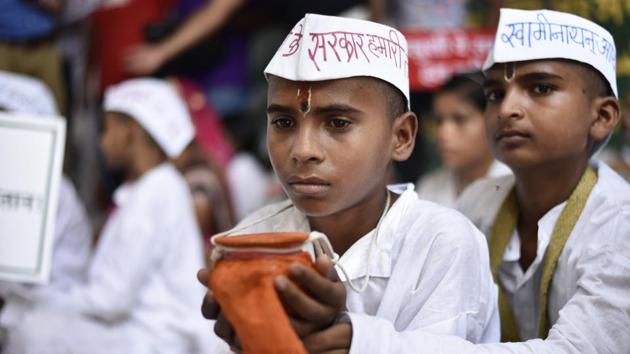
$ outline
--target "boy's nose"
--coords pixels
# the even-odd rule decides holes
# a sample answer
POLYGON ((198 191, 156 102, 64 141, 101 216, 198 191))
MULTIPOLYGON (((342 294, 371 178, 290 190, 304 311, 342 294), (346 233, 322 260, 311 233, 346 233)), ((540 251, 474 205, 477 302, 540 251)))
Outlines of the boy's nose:
POLYGON ((498 115, 498 119, 501 120, 518 119, 523 117, 523 112, 522 101, 524 97, 522 97, 518 90, 513 89, 511 90, 507 90, 501 102, 499 109, 498 115))
POLYGON ((324 157, 319 134, 316 128, 302 125, 297 133, 291 152, 291 158, 293 162, 297 164, 316 163, 323 161, 324 157))
POLYGON ((448 145, 456 140, 457 140, 457 128, 453 121, 446 121, 438 126, 436 135, 437 139, 438 145, 443 146, 448 145))

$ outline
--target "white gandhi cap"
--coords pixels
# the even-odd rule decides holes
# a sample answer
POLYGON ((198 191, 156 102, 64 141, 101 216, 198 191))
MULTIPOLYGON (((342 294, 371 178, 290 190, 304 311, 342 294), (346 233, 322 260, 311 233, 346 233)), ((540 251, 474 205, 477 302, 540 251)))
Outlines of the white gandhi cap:
POLYGON ((40 80, 28 76, 5 71, 0 71, 0 108, 10 112, 52 116, 59 115, 57 107, 50 89, 40 80))
POLYGON ((409 88, 407 43, 405 37, 397 30, 391 27, 368 21, 340 17, 306 14, 304 18, 297 23, 288 35, 264 71, 266 76, 271 75, 294 81, 319 81, 364 76, 374 77, 390 83, 402 93, 409 104, 409 88))
POLYGON ((195 132, 188 110, 177 92, 170 84, 163 80, 148 78, 128 80, 109 88, 105 94, 104 107, 105 111, 122 113, 130 116, 138 122, 150 135, 170 158, 174 158, 180 155, 187 145, 193 140, 195 132))
POLYGON ((616 49, 612 35, 602 27, 593 22, 578 16, 562 12, 547 10, 532 10, 501 9, 499 23, 493 45, 483 66, 483 70, 487 70, 496 63, 503 63, 542 59, 555 59, 560 58, 578 61, 589 65, 601 73, 608 83, 614 94, 618 97, 616 78, 616 49))

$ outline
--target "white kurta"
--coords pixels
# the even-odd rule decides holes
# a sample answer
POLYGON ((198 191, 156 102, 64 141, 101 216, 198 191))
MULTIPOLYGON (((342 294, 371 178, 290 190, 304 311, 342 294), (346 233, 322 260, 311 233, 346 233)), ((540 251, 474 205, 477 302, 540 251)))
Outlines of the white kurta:
POLYGON ((45 309, 34 311, 25 317, 23 326, 10 341, 13 352, 20 353, 187 353, 206 352, 202 346, 212 329, 202 318, 198 308, 205 289, 196 281, 195 273, 204 265, 201 239, 193 211, 190 193, 184 179, 171 164, 165 163, 151 170, 134 182, 121 186, 116 192, 114 198, 117 208, 107 221, 88 271, 87 282, 49 300, 45 309))
MULTIPOLYGON (((419 198, 431 201, 447 207, 454 207, 458 197, 455 177, 452 171, 446 168, 442 167, 422 177, 416 184, 416 188, 419 198)), ((507 166, 500 162, 495 160, 490 166, 484 178, 493 178, 511 174, 511 170, 507 166)))
MULTIPOLYGON (((417 198, 412 184, 389 187, 394 191, 402 194, 392 206, 382 222, 370 269, 370 283, 365 293, 356 293, 347 286, 347 306, 353 329, 351 353, 410 353, 416 351, 424 345, 415 334, 421 332, 455 335, 473 342, 494 342, 499 340, 499 329, 497 303, 497 289, 493 282, 490 270, 486 242, 481 233, 467 220, 457 212, 417 198)), ((369 246, 375 230, 356 241, 340 259, 339 263, 357 285, 362 284, 366 272, 369 246)), ((239 232, 240 233, 279 231, 311 231, 308 222, 304 214, 293 207, 261 223, 239 232)), ((244 220, 240 225, 247 225, 286 206, 289 202, 283 202, 263 208, 244 220)))
POLYGON ((93 238, 90 224, 83 205, 78 196, 76 191, 71 182, 66 176, 62 176, 59 192, 59 198, 56 218, 51 266, 49 283, 42 285, 33 285, 4 281, 0 282, 0 297, 4 298, 5 304, 0 314, 0 327, 9 327, 20 322, 23 313, 32 308, 34 304, 47 302, 50 293, 57 293, 66 291, 73 286, 82 283, 85 279, 86 269, 91 252, 93 238))
MULTIPOLYGON (((558 260, 558 264, 550 285, 548 302, 550 319, 553 326, 546 340, 534 339, 525 342, 484 345, 475 345, 457 339, 423 335, 424 345, 422 352, 431 353, 554 353, 628 353, 630 349, 630 258, 630 185, 603 163, 593 164, 598 173, 598 180, 558 260)), ((514 234, 504 258, 500 275, 506 287, 518 320, 523 335, 530 338, 537 330, 537 321, 540 272, 540 256, 532 265, 525 275, 514 270, 514 262, 521 255, 514 234)), ((458 205, 485 234, 489 233, 499 208, 514 182, 512 176, 489 181, 479 181, 463 194, 458 205)), ((539 254, 544 253, 554 225, 564 203, 551 209, 539 222, 539 254)))

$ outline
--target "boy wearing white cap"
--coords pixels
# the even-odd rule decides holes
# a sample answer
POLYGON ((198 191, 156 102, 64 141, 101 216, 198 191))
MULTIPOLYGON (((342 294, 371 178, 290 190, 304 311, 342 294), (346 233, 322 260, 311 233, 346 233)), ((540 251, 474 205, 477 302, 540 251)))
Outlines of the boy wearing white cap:
MULTIPOLYGON (((317 259, 318 273, 296 264, 290 268, 292 282, 285 277, 275 278, 276 289, 309 353, 339 349, 359 353, 413 352, 423 344, 415 339, 418 331, 459 336, 473 342, 498 341, 497 291, 488 268, 487 248, 482 235, 460 213, 417 198, 412 184, 387 186, 388 172, 393 162, 407 159, 413 148, 418 123, 415 114, 409 111, 409 88, 407 72, 407 46, 404 36, 393 28, 366 21, 308 14, 293 29, 265 70, 268 81, 268 148, 274 169, 290 200, 263 208, 241 222, 237 233, 284 231, 320 231, 328 236, 335 251, 341 255, 337 265, 343 276, 340 282, 324 276, 331 268, 326 256, 317 259)), ((217 319, 214 331, 230 344, 236 345, 234 334, 209 294, 205 298, 204 315, 217 319)), ((205 282, 207 271, 199 273, 200 281, 205 282)))
POLYGON ((204 264, 201 239, 192 208, 191 196, 185 181, 168 159, 176 157, 193 138, 193 127, 184 104, 170 85, 162 80, 150 79, 133 79, 112 87, 106 92, 104 105, 106 113, 105 131, 101 142, 108 166, 123 170, 130 178, 113 194, 116 208, 107 220, 88 271, 86 283, 48 301, 47 308, 26 317, 22 327, 9 342, 9 352, 22 353, 203 353, 207 330, 195 304, 204 289, 194 280, 194 272, 204 264))
POLYGON ((486 75, 485 90, 487 98, 486 127, 490 145, 496 157, 513 169, 514 176, 479 182, 467 189, 458 206, 488 236, 492 271, 501 290, 500 301, 502 340, 515 343, 475 345, 453 337, 449 339, 423 334, 423 353, 627 353, 630 345, 630 186, 606 165, 590 159, 603 145, 619 120, 619 107, 615 77, 615 48, 611 35, 598 25, 577 16, 548 10, 529 11, 502 9, 494 46, 485 65, 486 75))

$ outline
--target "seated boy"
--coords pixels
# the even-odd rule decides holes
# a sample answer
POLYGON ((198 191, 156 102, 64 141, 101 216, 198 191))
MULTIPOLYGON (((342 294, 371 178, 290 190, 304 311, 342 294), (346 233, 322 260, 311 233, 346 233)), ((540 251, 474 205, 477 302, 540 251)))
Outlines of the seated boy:
MULTIPOLYGON (((345 270, 341 283, 320 275, 326 273, 326 260, 318 259, 320 273, 292 264, 292 280, 301 285, 303 290, 285 277, 275 278, 276 289, 308 351, 315 352, 337 349, 359 353, 413 352, 423 345, 415 338, 418 331, 455 335, 473 342, 498 341, 496 291, 488 267, 487 247, 481 234, 457 212, 417 198, 413 184, 386 186, 392 162, 406 160, 413 149, 418 124, 416 115, 409 111, 409 87, 407 71, 407 46, 404 37, 393 28, 366 21, 308 14, 293 29, 265 70, 268 80, 268 148, 273 167, 290 200, 263 208, 241 222, 237 233, 281 231, 319 231, 327 235, 340 258, 338 266, 345 270)), ((209 292, 203 309, 206 317, 219 318, 214 330, 231 345, 238 345, 228 324, 218 311, 209 292)), ((208 272, 202 271, 198 277, 204 283, 208 272)))
POLYGON ((494 155, 513 170, 515 176, 479 182, 468 189, 461 198, 459 206, 489 238, 491 267, 502 292, 500 304, 502 340, 516 343, 476 345, 453 338, 448 339, 422 334, 424 345, 418 352, 478 353, 627 353, 630 345, 630 186, 603 163, 589 160, 605 142, 619 120, 619 104, 616 97, 615 49, 611 35, 598 25, 577 16, 553 11, 527 11, 503 9, 496 39, 485 66, 486 74, 485 90, 487 96, 486 127, 494 155), (524 28, 524 35, 512 35, 524 28))
MULTIPOLYGON (((20 323, 22 314, 38 304, 45 303, 48 299, 50 292, 56 293, 66 291, 70 288, 84 281, 85 269, 88 263, 92 248, 92 230, 84 207, 71 181, 67 176, 63 175, 60 182, 49 283, 42 285, 36 285, 5 281, 0 281, 0 349, 2 345, 2 332, 20 323)), ((32 77, 5 71, 0 71, 0 112, 23 114, 31 116, 40 116, 45 118, 59 115, 52 92, 43 82, 32 77)), ((16 146, 16 152, 20 149, 16 146)))
POLYGON ((192 207, 191 196, 185 181, 168 159, 177 157, 194 136, 194 130, 185 107, 174 89, 164 81, 153 79, 134 79, 109 88, 105 97, 105 128, 101 144, 108 166, 123 170, 129 179, 114 194, 115 209, 107 221, 88 269, 86 282, 48 300, 46 306, 35 310, 25 316, 19 329, 9 334, 8 353, 190 353, 205 352, 201 346, 207 332, 194 301, 204 292, 191 274, 204 264, 202 243, 192 207))

